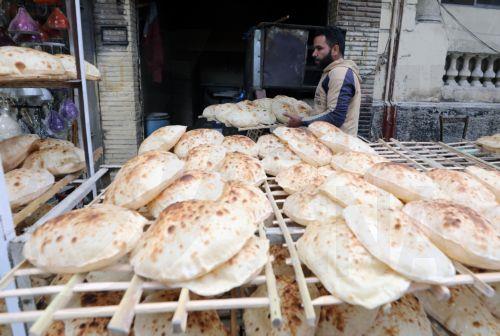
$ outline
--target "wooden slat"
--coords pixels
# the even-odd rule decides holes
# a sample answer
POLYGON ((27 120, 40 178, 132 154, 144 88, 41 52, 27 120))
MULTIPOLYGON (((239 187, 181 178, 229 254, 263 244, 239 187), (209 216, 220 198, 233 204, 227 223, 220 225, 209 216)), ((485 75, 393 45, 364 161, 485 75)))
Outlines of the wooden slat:
POLYGON ((186 306, 189 301, 189 290, 186 288, 182 288, 180 294, 172 321, 173 333, 184 333, 186 332, 188 313, 186 309, 186 306))
POLYGON ((438 142, 439 145, 463 157, 468 160, 473 162, 475 164, 487 169, 491 169, 492 168, 498 170, 499 170, 499 168, 493 164, 474 156, 468 153, 460 151, 451 146, 448 145, 442 142, 438 142))
POLYGON ((139 303, 143 292, 142 288, 143 286, 143 280, 138 275, 134 275, 119 305, 117 310, 114 314, 108 325, 109 330, 116 334, 127 335, 130 333, 130 329, 134 318, 134 309, 135 305, 139 303))

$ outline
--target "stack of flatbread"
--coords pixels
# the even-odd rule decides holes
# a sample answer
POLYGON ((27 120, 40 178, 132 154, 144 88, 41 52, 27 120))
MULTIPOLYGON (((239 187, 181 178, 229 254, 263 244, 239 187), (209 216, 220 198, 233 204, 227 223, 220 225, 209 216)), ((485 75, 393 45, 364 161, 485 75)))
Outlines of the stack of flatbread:
POLYGON ((190 200, 172 204, 160 213, 159 217, 144 235, 131 257, 131 263, 136 274, 168 284, 172 286, 187 288, 196 293, 203 296, 219 295, 249 281, 259 274, 268 259, 269 241, 265 238, 258 238, 253 234, 256 229, 254 214, 236 202, 190 200))
POLYGON ((36 135, 29 134, 31 135, 23 135, 17 136, 0 141, 0 156, 2 160, 2 164, 4 172, 8 172, 13 169, 17 168, 28 156, 32 152, 36 149, 35 144, 40 138, 36 135))
POLYGON ((54 182, 54 176, 46 169, 36 169, 18 168, 20 169, 15 169, 5 174, 8 196, 11 208, 15 209, 36 199, 51 187, 54 182))
POLYGON ((142 142, 139 148, 138 154, 142 154, 148 151, 155 150, 170 151, 177 143, 182 136, 186 131, 187 127, 179 125, 170 125, 157 129, 142 142))
POLYGON ((306 117, 311 113, 312 109, 308 104, 304 102, 291 97, 283 96, 277 96, 274 98, 263 98, 252 101, 247 100, 237 103, 230 103, 211 105, 204 109, 202 116, 208 120, 216 120, 224 124, 229 127, 235 127, 239 128, 254 127, 262 125, 271 125, 277 122, 286 123, 289 119, 285 114, 301 117, 306 117))
MULTIPOLYGON (((76 79, 76 71, 75 58, 70 55, 54 55, 41 51, 29 48, 9 46, 0 47, 0 81, 6 82, 17 81, 42 80, 67 80, 76 79)), ((86 78, 89 80, 99 80, 101 76, 99 70, 94 66, 86 61, 86 78)))
POLYGON ((499 133, 489 136, 485 136, 480 138, 476 140, 476 143, 483 149, 488 152, 496 153, 500 153, 500 133, 499 133))
POLYGON ((310 124, 308 128, 319 140, 322 143, 328 147, 334 154, 352 151, 361 152, 371 154, 376 154, 375 150, 366 143, 354 136, 345 133, 335 126, 323 121, 318 121, 310 124))
POLYGON ((175 146, 174 151, 177 156, 181 159, 185 159, 191 149, 201 145, 221 145, 225 137, 219 132, 215 130, 211 129, 196 129, 187 132, 182 135, 179 140, 175 146))

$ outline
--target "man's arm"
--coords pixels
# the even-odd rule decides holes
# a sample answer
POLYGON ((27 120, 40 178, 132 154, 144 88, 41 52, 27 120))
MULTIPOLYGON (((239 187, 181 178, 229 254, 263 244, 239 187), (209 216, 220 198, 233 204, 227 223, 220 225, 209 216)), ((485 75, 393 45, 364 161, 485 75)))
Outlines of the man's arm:
POLYGON ((327 110, 322 114, 302 119, 303 125, 307 126, 315 121, 326 121, 338 127, 342 126, 346 118, 350 102, 356 91, 355 80, 353 71, 349 68, 340 68, 330 74, 330 80, 328 85, 327 100, 328 101, 327 110), (347 71, 341 71, 345 69, 347 71))

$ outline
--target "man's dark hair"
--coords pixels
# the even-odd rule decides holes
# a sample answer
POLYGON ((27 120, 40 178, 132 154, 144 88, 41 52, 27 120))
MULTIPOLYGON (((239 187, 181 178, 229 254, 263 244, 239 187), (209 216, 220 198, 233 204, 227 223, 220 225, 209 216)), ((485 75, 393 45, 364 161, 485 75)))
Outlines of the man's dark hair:
POLYGON ((344 56, 345 46, 345 31, 335 26, 326 26, 326 27, 316 30, 313 37, 321 36, 325 36, 327 43, 331 49, 337 43, 342 54, 344 56))

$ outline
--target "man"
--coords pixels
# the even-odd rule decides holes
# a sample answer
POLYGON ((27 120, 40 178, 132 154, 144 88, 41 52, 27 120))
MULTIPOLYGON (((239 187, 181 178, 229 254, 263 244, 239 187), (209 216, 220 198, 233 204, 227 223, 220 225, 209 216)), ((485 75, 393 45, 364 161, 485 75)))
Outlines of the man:
POLYGON ((316 90, 314 104, 314 115, 303 119, 295 116, 289 116, 288 126, 293 127, 306 126, 315 121, 326 121, 338 127, 345 132, 355 136, 357 135, 361 96, 360 81, 359 71, 356 65, 353 61, 343 59, 345 44, 344 36, 341 30, 336 27, 327 27, 315 33, 314 38, 314 51, 312 55, 314 57, 316 65, 323 69, 323 73, 316 90))

